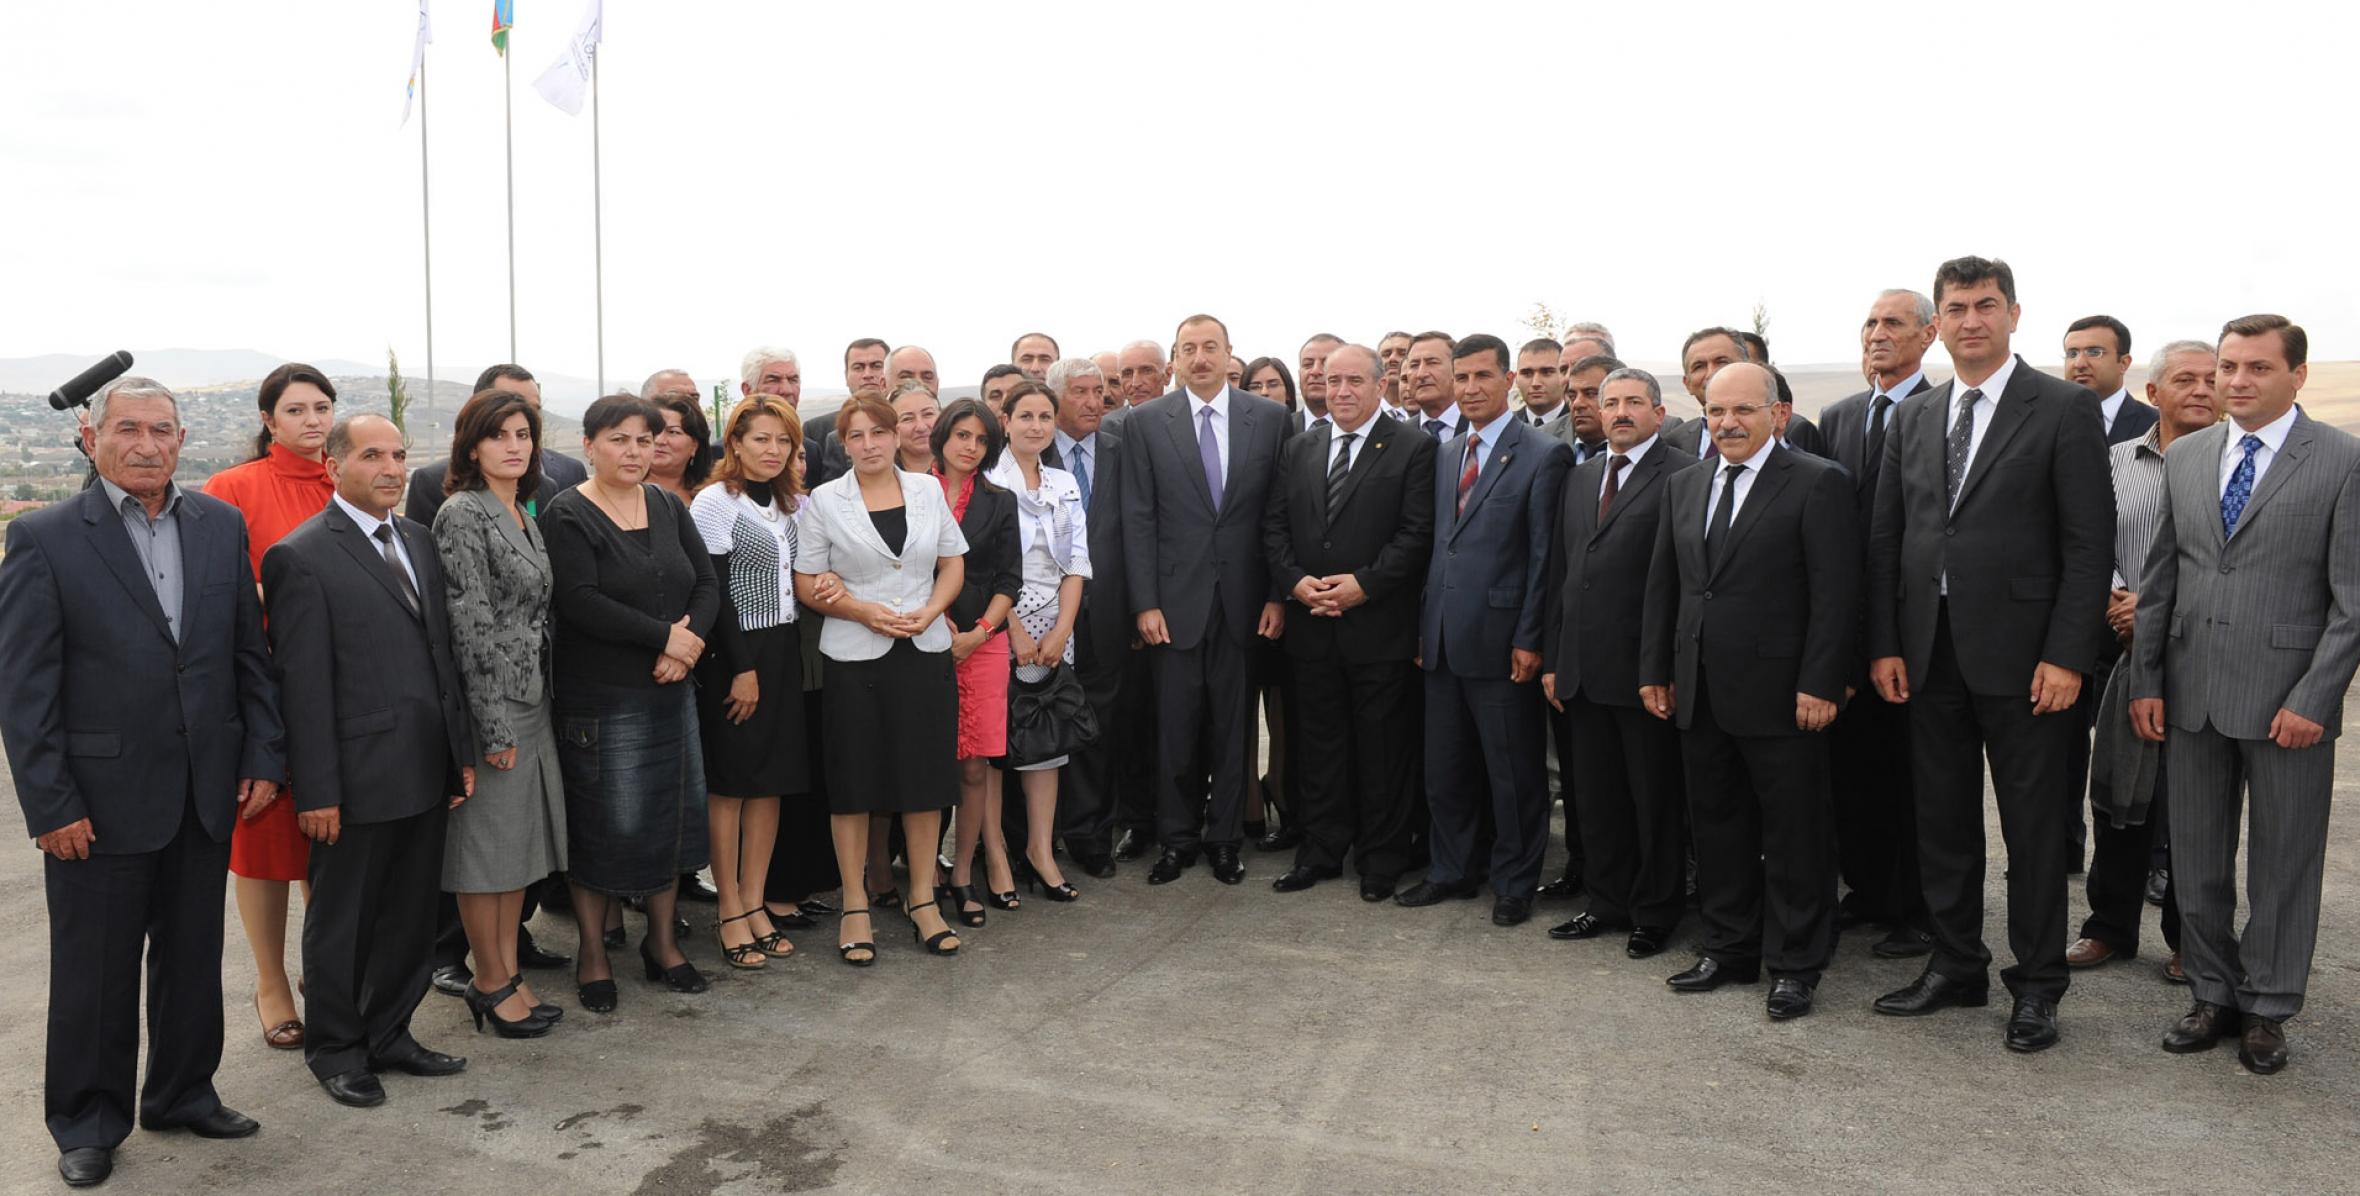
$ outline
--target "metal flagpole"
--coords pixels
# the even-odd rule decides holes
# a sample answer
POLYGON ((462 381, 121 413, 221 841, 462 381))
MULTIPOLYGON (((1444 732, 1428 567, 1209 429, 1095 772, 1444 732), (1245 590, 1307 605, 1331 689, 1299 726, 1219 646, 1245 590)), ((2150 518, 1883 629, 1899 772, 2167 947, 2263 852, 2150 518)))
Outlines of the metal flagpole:
POLYGON ((591 102, 593 117, 594 213, 594 283, 598 386, 598 393, 601 397, 607 393, 604 383, 603 328, 602 211, 599 118, 598 61, 594 54, 591 61, 591 102))
POLYGON ((431 423, 435 386, 435 371, 432 335, 431 230, 431 195, 428 171, 428 122, 425 65, 422 58, 419 65, 419 98, 421 125, 421 172, 424 243, 426 375, 427 379, 426 408, 431 423))
POLYGON ((512 63, 513 55, 503 52, 503 80, 504 122, 506 142, 508 282, 510 326, 510 362, 517 361, 516 308, 513 197, 512 63))

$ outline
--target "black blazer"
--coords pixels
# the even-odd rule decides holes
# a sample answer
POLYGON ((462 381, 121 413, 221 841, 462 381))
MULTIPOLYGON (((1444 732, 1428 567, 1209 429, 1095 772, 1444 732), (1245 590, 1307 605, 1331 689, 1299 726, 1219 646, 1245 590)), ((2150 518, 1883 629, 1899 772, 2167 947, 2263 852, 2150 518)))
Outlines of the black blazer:
MULTIPOLYGON (((1829 452, 1821 454, 1843 466, 1852 479, 1858 496, 1859 525, 1864 541, 1872 523, 1877 479, 1881 471, 1882 458, 1866 459, 1866 423, 1875 391, 1866 389, 1829 405, 1822 413, 1821 426, 1829 452)), ((1914 388, 1906 395, 1900 396, 1886 416, 1887 437, 1891 435, 1901 405, 1914 396, 1930 390, 1932 386, 1921 373, 1914 388)))
POLYGON ((1264 520, 1264 539, 1274 586, 1288 594, 1303 577, 1352 573, 1368 596, 1368 601, 1333 618, 1290 610, 1282 642, 1289 655, 1309 659, 1341 659, 1350 663, 1409 662, 1416 654, 1421 591, 1433 543, 1435 511, 1427 490, 1437 448, 1432 438, 1379 415, 1365 423, 1335 508, 1329 506, 1327 476, 1335 434, 1332 422, 1294 436, 1283 452, 1280 484, 1273 489, 1264 520))
MULTIPOLYGON (((1823 458, 1829 458, 1828 439, 1816 425, 1798 412, 1790 417, 1785 439, 1788 447, 1823 458)), ((1658 434, 1685 453, 1690 461, 1704 460, 1700 439, 1705 432, 1706 422, 1700 415, 1664 429, 1658 434)))
POLYGON ((1805 693, 1843 705, 1845 684, 1856 675, 1861 563, 1854 497, 1842 468, 1825 459, 1773 446, 1731 526, 1717 566, 1708 562, 1704 547, 1708 500, 1718 462, 1687 470, 1670 479, 1648 578, 1640 666, 1641 685, 1675 685, 1675 719, 1682 729, 1692 727, 1701 661, 1714 724, 1728 734, 1743 736, 1797 735, 1795 695, 1805 693))
POLYGON ((2142 438, 2159 420, 2158 410, 2133 395, 2127 395, 2107 433, 2108 447, 2142 438))
POLYGON ((378 545, 334 502, 267 551, 262 564, 274 665, 287 713, 292 797, 302 812, 340 806, 344 823, 378 823, 422 814, 462 792, 459 772, 476 758, 472 725, 452 656, 444 574, 431 533, 402 516, 394 522, 417 576, 419 614, 402 601, 378 545))
POLYGON ((1630 473, 1603 522, 1598 519, 1598 498, 1612 454, 1594 457, 1571 471, 1563 491, 1559 528, 1550 556, 1543 672, 1556 674, 1555 691, 1561 702, 1577 695, 1597 705, 1638 707, 1640 639, 1634 632, 1643 626, 1648 577, 1667 494, 1666 481, 1698 465, 1660 438, 1630 466, 1630 473))
POLYGON ((2024 696, 2038 663, 2047 662, 2087 673, 2096 670, 2110 636, 2102 617, 2110 586, 2114 511, 2111 471, 2095 394, 2032 368, 2019 358, 1951 510, 1946 491, 1946 441, 1955 413, 1955 379, 1897 407, 1880 474, 1868 555, 1867 655, 1903 658, 1913 683, 1927 676, 1946 571, 1958 668, 1971 693, 2024 696))
POLYGON ((284 774, 284 739, 249 559, 246 525, 235 507, 184 488, 177 509, 183 576, 181 638, 174 641, 130 537, 100 484, 11 522, 0 568, 0 655, 9 672, 0 689, 0 730, 30 837, 89 818, 95 855, 154 852, 173 840, 192 801, 207 836, 226 841, 236 821, 236 787, 241 778, 279 780, 284 774))
POLYGON ((803 420, 805 443, 805 473, 803 491, 808 494, 844 471, 839 467, 843 454, 840 441, 831 446, 834 436, 834 428, 838 412, 832 410, 803 420))
POLYGON ((1278 476, 1280 452, 1291 425, 1285 408, 1231 387, 1227 398, 1228 444, 1222 503, 1215 510, 1200 461, 1196 427, 1198 401, 1184 387, 1144 404, 1124 424, 1123 506, 1128 604, 1133 614, 1161 610, 1174 648, 1195 648, 1208 632, 1215 603, 1220 604, 1226 635, 1241 643, 1252 640, 1263 605, 1284 597, 1271 583, 1263 540, 1263 515, 1278 476))
POLYGON ((1018 532, 1016 499, 1014 494, 977 474, 965 517, 958 521, 968 544, 962 586, 947 612, 956 630, 971 630, 987 610, 994 595, 1005 595, 1013 601, 1022 585, 1022 550, 1018 532))
MULTIPOLYGON (((1093 577, 1085 583, 1082 613, 1076 625, 1078 638, 1097 646, 1092 651, 1108 654, 1125 652, 1136 637, 1133 613, 1129 604, 1124 552, 1124 437, 1110 414, 1098 427, 1091 463, 1091 496, 1086 520, 1093 577)), ((1071 471, 1053 441, 1043 453, 1043 464, 1071 471)))

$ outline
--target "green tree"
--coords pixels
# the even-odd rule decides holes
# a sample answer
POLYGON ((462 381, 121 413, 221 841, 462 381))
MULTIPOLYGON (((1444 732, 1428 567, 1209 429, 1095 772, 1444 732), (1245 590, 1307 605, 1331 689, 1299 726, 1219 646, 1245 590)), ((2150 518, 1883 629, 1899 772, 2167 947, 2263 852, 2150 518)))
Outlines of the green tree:
POLYGON ((410 403, 406 381, 399 368, 397 353, 389 346, 388 350, 389 372, 387 378, 389 397, 389 417, 395 425, 406 433, 406 419, 410 403))

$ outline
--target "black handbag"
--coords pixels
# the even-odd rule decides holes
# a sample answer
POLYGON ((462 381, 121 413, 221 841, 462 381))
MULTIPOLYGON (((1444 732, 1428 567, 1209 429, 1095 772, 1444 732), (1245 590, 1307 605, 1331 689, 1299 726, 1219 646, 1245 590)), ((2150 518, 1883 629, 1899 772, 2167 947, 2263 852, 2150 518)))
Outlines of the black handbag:
POLYGON ((1088 705, 1081 685, 1071 667, 1060 665, 1034 683, 1012 678, 1009 691, 1007 758, 1011 765, 1020 767, 1069 755, 1095 742, 1099 732, 1095 710, 1088 705))

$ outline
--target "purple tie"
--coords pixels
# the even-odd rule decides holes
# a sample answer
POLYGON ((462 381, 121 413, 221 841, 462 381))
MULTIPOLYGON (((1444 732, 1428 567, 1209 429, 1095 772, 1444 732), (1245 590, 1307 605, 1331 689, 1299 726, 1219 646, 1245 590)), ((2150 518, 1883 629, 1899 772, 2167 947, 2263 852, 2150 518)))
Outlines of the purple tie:
POLYGON ((1213 506, 1216 511, 1220 508, 1223 494, 1223 474, 1219 449, 1213 426, 1213 409, 1209 404, 1200 408, 1199 444, 1201 461, 1213 506))

